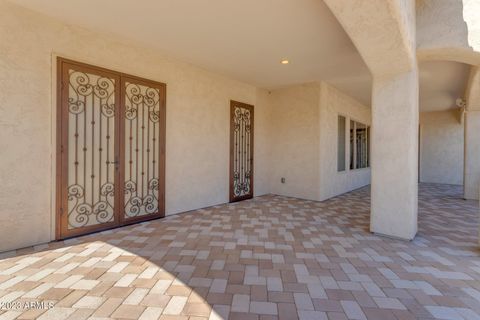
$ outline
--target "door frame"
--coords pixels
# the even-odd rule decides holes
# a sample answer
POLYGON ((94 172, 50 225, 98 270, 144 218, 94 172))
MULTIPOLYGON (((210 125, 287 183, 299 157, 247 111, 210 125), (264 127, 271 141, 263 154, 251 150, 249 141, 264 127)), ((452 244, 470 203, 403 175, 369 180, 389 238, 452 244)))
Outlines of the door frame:
POLYGON ((56 56, 56 124, 55 191, 55 239, 60 240, 114 228, 140 222, 161 218, 165 216, 165 160, 166 126, 166 84, 85 63, 56 56), (114 220, 111 222, 68 230, 68 200, 65 194, 65 188, 68 184, 68 130, 68 112, 65 112, 65 107, 68 103, 68 83, 63 83, 68 77, 68 66, 77 66, 84 70, 89 70, 94 74, 105 76, 115 79, 115 99, 117 106, 115 110, 115 126, 114 153, 120 163, 116 165, 114 181, 115 188, 114 199, 114 220), (160 90, 159 131, 158 145, 159 143, 158 178, 159 182, 158 203, 158 213, 150 215, 126 219, 124 212, 123 186, 124 158, 124 146, 120 143, 124 142, 124 132, 121 131, 125 125, 123 120, 124 98, 123 84, 125 77, 139 83, 154 87, 160 90))
POLYGON ((252 105, 233 100, 230 100, 230 142, 229 175, 229 202, 235 202, 245 200, 253 198, 254 192, 254 106, 252 105), (233 193, 234 185, 233 186, 234 178, 234 116, 234 112, 235 106, 239 106, 246 109, 250 111, 251 128, 250 141, 250 164, 251 168, 250 187, 250 194, 245 195, 240 197, 234 197, 234 191, 233 193))

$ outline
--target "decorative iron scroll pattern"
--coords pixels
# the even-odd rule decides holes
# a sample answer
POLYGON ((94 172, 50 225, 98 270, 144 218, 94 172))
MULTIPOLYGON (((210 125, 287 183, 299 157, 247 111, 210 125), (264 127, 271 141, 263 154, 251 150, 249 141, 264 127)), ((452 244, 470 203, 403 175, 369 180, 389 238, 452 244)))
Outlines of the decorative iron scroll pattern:
POLYGON ((160 93, 159 89, 150 87, 140 84, 126 81, 125 84, 125 157, 125 176, 124 191, 125 197, 124 202, 125 218, 132 218, 157 213, 159 208, 159 167, 160 151, 158 146, 160 129, 160 93))
POLYGON ((70 69, 69 71, 68 92, 68 133, 69 137, 68 152, 68 185, 67 189, 68 211, 68 229, 73 229, 106 223, 114 220, 114 169, 115 101, 115 80, 110 78, 70 69))
POLYGON ((251 114, 250 110, 239 106, 235 106, 233 112, 233 142, 234 146, 233 155, 233 196, 236 198, 242 197, 250 194, 251 183, 252 165, 251 158, 252 158, 250 142, 251 144, 251 114))

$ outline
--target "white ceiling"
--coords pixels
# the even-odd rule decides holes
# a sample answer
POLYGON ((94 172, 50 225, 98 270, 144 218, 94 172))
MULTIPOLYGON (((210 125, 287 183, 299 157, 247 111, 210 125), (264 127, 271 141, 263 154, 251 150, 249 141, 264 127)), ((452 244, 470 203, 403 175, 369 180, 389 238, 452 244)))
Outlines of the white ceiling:
POLYGON ((345 91, 367 104, 370 100, 370 74, 351 41, 322 0, 67 0, 11 0, 13 2, 75 25, 106 33, 119 34, 158 49, 165 54, 257 86, 270 89, 318 80, 325 80, 345 91), (284 57, 290 60, 289 66, 279 64, 284 57))
MULTIPOLYGON (((328 82, 357 99, 366 105, 370 105, 371 93, 371 75, 355 47, 322 0, 136 0, 11 0, 12 2, 67 22, 107 34, 121 35, 140 44, 154 48, 167 55, 251 84, 268 89, 273 89, 290 85, 321 80, 328 82), (291 62, 287 65, 279 64, 284 57, 291 62)), ((453 97, 459 90, 459 79, 463 77, 465 69, 446 63, 429 63, 421 68, 421 99, 428 109, 444 108, 451 102, 448 98, 436 99, 432 94, 453 97), (435 75, 439 67, 442 76, 435 75), (449 81, 454 76, 456 81, 449 81)))
POLYGON ((470 66, 462 63, 442 61, 430 61, 428 62, 423 62, 419 64, 420 76, 420 105, 421 111, 441 111, 456 108, 455 103, 457 98, 464 98, 470 70, 470 66))

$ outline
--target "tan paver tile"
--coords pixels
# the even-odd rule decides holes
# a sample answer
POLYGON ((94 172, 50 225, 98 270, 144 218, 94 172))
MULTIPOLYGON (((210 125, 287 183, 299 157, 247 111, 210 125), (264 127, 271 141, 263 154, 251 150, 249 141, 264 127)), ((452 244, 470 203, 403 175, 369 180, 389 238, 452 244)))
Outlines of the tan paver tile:
POLYGON ((101 306, 97 308, 93 314, 93 316, 101 318, 104 317, 108 317, 122 304, 123 300, 124 299, 118 298, 108 298, 101 306))
POLYGON ((115 318, 126 319, 137 319, 141 316, 145 309, 146 308, 142 306, 124 305, 120 305, 114 312, 111 317, 115 318))
POLYGON ((205 303, 186 303, 186 304, 182 312, 182 314, 190 316, 209 317, 211 310, 211 308, 209 304, 205 303))

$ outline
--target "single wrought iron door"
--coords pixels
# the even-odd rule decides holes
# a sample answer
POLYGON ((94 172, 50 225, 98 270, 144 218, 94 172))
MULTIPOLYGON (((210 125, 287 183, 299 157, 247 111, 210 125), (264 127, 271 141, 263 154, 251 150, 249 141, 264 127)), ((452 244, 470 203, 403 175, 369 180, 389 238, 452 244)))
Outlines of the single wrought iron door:
POLYGON ((131 223, 164 216, 165 118, 165 85, 160 83, 125 75, 117 72, 60 58, 57 65, 58 70, 57 149, 57 239, 62 239, 131 223))
POLYGON ((253 197, 253 188, 254 168, 253 163, 254 121, 254 107, 250 105, 241 102, 231 101, 230 128, 230 202, 238 201, 248 199, 253 197))
POLYGON ((165 164, 164 160, 165 132, 165 86, 152 84, 152 82, 128 76, 122 76, 123 101, 122 106, 122 140, 121 144, 123 164, 121 173, 124 193, 123 209, 123 219, 127 221, 138 221, 150 216, 162 216, 164 211, 164 194, 163 189, 165 164))

